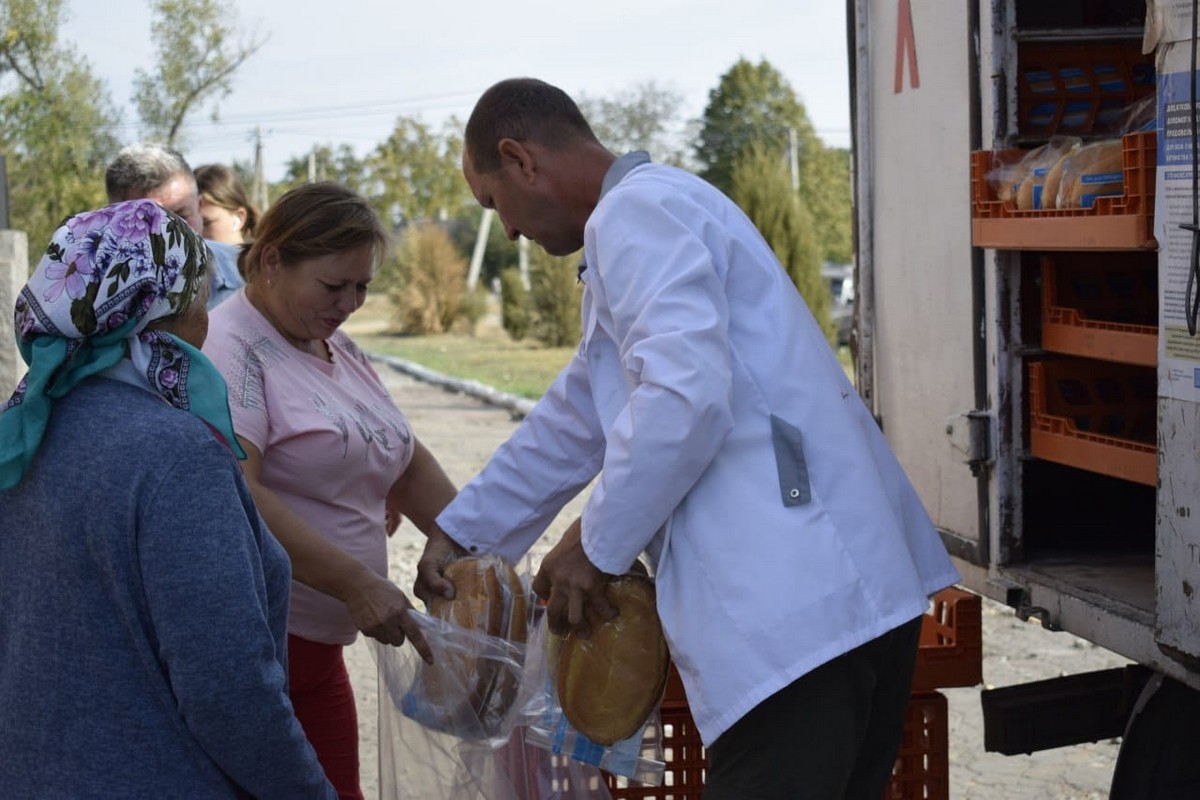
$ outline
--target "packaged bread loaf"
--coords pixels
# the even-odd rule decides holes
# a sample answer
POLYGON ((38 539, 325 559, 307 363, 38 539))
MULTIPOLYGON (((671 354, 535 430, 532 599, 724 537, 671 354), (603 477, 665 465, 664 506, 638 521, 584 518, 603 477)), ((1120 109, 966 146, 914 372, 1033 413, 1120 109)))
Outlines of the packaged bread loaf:
POLYGON ((1057 203, 1059 208, 1091 208, 1097 197, 1124 194, 1122 142, 1118 138, 1099 142, 1082 147, 1068 159, 1063 168, 1057 203))
MULTIPOLYGON (((615 579, 606 589, 610 601, 619 611, 613 620, 593 624, 587 638, 570 633, 561 640, 561 648, 557 655, 557 693, 564 715, 574 728, 596 744, 610 745, 628 738, 639 731, 661 700, 670 664, 669 652, 656 609, 654 583, 644 575, 631 574, 615 579)), ((556 663, 552 653, 550 663, 556 663)))
POLYGON ((1024 175, 1016 190, 1015 200, 1018 211, 1040 210, 1049 206, 1045 203, 1046 194, 1044 187, 1051 170, 1066 156, 1076 151, 1080 145, 1080 140, 1075 137, 1055 137, 1045 144, 1032 150, 1021 161, 1024 175))
POLYGON ((512 566, 497 556, 462 558, 448 565, 444 574, 455 587, 455 598, 434 597, 429 603, 428 612, 433 616, 476 635, 455 636, 453 647, 448 644, 431 665, 423 665, 418 684, 422 700, 458 733, 490 735, 497 732, 516 698, 520 683, 520 664, 514 664, 494 642, 524 643, 527 638, 527 598, 523 584, 512 566))

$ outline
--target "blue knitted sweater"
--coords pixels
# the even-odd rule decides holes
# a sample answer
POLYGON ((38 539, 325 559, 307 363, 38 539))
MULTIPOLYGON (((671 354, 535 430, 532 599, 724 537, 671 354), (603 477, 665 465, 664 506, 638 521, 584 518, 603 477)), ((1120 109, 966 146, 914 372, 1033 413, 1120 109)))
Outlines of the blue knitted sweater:
POLYGON ((336 798, 294 716, 286 691, 286 614, 291 569, 285 553, 260 520, 234 458, 199 419, 134 386, 95 377, 56 402, 42 445, 20 484, 0 494, 0 798, 199 797, 336 798))

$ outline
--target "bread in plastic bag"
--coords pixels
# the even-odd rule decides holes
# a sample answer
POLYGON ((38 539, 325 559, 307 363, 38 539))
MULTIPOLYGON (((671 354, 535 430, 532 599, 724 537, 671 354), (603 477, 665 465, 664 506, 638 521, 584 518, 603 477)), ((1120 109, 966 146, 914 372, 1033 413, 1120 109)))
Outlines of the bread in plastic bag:
POLYGON ((1018 210, 1026 211, 1046 209, 1044 187, 1047 177, 1055 165, 1065 156, 1076 151, 1080 146, 1081 140, 1076 137, 1060 137, 1052 137, 1049 142, 1031 151, 1020 161, 1026 174, 1017 190, 1015 199, 1018 210))
POLYGON ((527 637, 528 615, 527 592, 515 569, 497 556, 461 558, 445 567, 445 576, 457 587, 454 599, 435 597, 429 603, 429 615, 459 628, 441 633, 454 645, 442 648, 441 657, 421 669, 407 703, 412 713, 433 714, 453 732, 478 738, 497 734, 516 699, 521 677, 521 660, 517 652, 508 653, 505 644, 523 645, 527 637), (480 634, 472 637, 462 631, 480 634))
POLYGON ((1124 194, 1123 154, 1121 139, 1109 139, 1084 146, 1065 160, 1061 170, 1062 177, 1058 188, 1056 208, 1092 208, 1097 197, 1124 194))
POLYGON ((371 644, 379 676, 379 761, 381 798, 419 798, 423 800, 610 800, 606 779, 659 785, 665 776, 661 727, 656 706, 639 730, 623 741, 605 745, 591 741, 569 723, 558 701, 555 674, 551 669, 546 627, 542 610, 528 603, 528 567, 514 586, 511 567, 497 557, 465 558, 447 567, 446 575, 455 584, 457 602, 438 609, 442 617, 412 612, 433 652, 434 666, 423 663, 413 648, 371 644), (508 628, 497 631, 496 620, 508 620, 508 628), (513 613, 522 601, 526 610, 513 613))
POLYGON ((635 735, 661 701, 670 665, 670 656, 656 609, 654 584, 648 577, 627 575, 610 582, 606 588, 609 600, 620 611, 614 619, 593 624, 587 638, 572 633, 563 638, 557 660, 556 676, 558 697, 567 718, 576 729, 598 744, 609 745, 635 735))

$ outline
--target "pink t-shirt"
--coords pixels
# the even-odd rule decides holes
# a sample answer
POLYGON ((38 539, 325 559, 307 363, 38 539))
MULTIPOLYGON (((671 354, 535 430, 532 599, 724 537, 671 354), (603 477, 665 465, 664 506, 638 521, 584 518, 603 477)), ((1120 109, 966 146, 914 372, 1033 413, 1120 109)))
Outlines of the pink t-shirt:
MULTIPOLYGON (((384 524, 386 493, 410 463, 414 444, 412 430, 363 354, 347 335, 339 330, 326 341, 333 358, 331 363, 292 347, 246 298, 243 289, 210 313, 209 333, 202 351, 217 365, 227 383, 235 433, 254 444, 262 454, 261 481, 316 531, 379 574, 387 575, 386 534, 384 524)), ((333 644, 352 644, 357 633, 343 602, 297 582, 292 583, 288 632, 314 641, 333 644)))

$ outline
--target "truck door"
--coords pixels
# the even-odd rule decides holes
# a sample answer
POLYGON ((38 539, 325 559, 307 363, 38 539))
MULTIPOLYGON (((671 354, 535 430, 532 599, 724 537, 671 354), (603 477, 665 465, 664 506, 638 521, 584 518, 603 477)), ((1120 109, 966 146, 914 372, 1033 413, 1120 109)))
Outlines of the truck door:
POLYGON ((969 180, 968 154, 972 148, 971 88, 974 62, 969 45, 970 5, 954 0, 857 0, 853 37, 855 81, 855 187, 860 283, 858 339, 859 386, 953 555, 970 562, 986 563, 986 547, 982 547, 981 488, 969 462, 978 470, 986 447, 986 418, 978 415, 976 347, 980 336, 973 307, 969 180))

